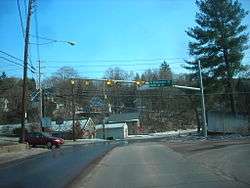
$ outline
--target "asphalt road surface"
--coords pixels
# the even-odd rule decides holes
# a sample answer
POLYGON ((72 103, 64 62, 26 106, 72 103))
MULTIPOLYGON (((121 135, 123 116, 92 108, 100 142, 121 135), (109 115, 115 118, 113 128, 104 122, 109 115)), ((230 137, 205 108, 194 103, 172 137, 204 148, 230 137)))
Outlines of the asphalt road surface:
MULTIPOLYGON (((232 178, 223 172, 223 166, 221 173, 207 165, 199 161, 197 157, 184 154, 176 151, 172 149, 164 143, 156 142, 151 142, 149 143, 136 143, 121 147, 118 147, 114 149, 99 162, 88 174, 78 178, 76 180, 71 186, 77 188, 81 187, 92 188, 157 188, 190 188, 188 187, 197 188, 245 188, 250 186, 247 182, 242 181, 232 178)), ((235 146, 223 154, 226 148, 209 149, 209 156, 213 156, 212 160, 217 161, 216 164, 221 161, 223 164, 223 156, 225 159, 225 155, 235 154, 234 151, 242 155, 240 159, 245 161, 241 164, 246 173, 244 179, 250 179, 249 167, 250 145, 246 145, 243 148, 243 152, 239 152, 242 148, 237 151, 237 147, 243 147, 241 146, 235 146), (215 156, 220 156, 222 159, 217 160, 215 156)), ((235 174, 240 168, 233 168, 231 164, 232 171, 233 169, 235 174)), ((213 163, 213 161, 206 159, 205 163, 213 163)), ((240 156, 235 156, 232 158, 237 158, 240 156)))
POLYGON ((0 165, 0 188, 5 188, 61 188, 66 186, 83 170, 88 166, 90 162, 99 157, 103 155, 115 146, 115 144, 104 143, 106 144, 81 145, 77 145, 72 147, 65 147, 60 149, 56 149, 50 152, 45 153, 35 156, 31 158, 19 160, 6 165, 0 165))

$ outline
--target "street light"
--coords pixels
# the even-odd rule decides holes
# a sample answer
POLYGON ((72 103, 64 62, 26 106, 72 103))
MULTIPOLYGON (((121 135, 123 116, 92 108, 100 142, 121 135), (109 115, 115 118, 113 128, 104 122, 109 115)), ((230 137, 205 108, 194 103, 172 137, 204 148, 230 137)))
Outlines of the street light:
POLYGON ((84 81, 85 86, 89 86, 90 85, 90 81, 86 80, 87 81, 84 81))
POLYGON ((46 45, 52 43, 58 43, 56 42, 66 43, 72 46, 76 45, 76 42, 72 41, 62 40, 53 39, 45 37, 43 37, 35 35, 29 35, 34 38, 44 39, 42 40, 46 40, 49 42, 41 43, 29 43, 31 44, 42 45, 46 45))
POLYGON ((77 43, 70 41, 64 41, 67 43, 71 45, 72 46, 73 46, 77 43))
MULTIPOLYGON (((41 79, 41 62, 42 61, 38 60, 39 66, 38 74, 39 80, 38 78, 39 82, 39 90, 40 96, 39 94, 40 98, 40 106, 39 104, 40 108, 39 110, 40 112, 39 114, 40 118, 40 124, 43 132, 43 127, 42 123, 43 115, 42 108, 43 102, 42 98, 43 96, 42 94, 43 90, 42 92, 41 79)), ((61 42, 66 43, 72 46, 73 46, 77 43, 70 41, 59 40, 51 39, 43 37, 36 36, 30 35, 30 36, 43 39, 45 40, 49 40, 51 42, 44 43, 38 44, 40 43, 29 43, 32 44, 43 45, 52 43, 57 42, 61 42)))

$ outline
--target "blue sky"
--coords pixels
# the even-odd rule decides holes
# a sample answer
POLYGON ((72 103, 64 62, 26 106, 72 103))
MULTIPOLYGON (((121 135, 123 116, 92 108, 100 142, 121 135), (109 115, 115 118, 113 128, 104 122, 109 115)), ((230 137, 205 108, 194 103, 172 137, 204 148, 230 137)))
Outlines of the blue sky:
MULTIPOLYGON (((184 71, 181 67, 184 58, 189 59, 187 47, 189 39, 185 33, 188 27, 192 27, 194 24, 195 14, 197 10, 193 0, 135 0, 132 1, 118 0, 38 0, 38 10, 37 14, 39 35, 50 38, 60 40, 76 41, 76 46, 71 46, 64 43, 54 43, 40 46, 40 53, 42 64, 43 79, 49 76, 62 66, 71 66, 77 70, 81 76, 95 78, 104 76, 104 71, 110 67, 118 66, 128 71, 141 72, 146 69, 159 67, 159 66, 165 58, 174 72, 179 73, 184 71), (101 60, 119 60, 111 62, 101 60), (138 61, 140 60, 149 60, 147 61, 138 61)), ((0 0, 0 35, 1 37, 0 50, 4 51, 21 58, 23 57, 23 40, 16 0, 0 0)), ((17 76, 22 77, 22 69, 16 66, 1 60, 0 71, 6 71, 7 75, 17 76)), ((31 54, 32 62, 37 66, 36 46, 31 44, 31 54)), ((250 10, 250 4, 249 0, 240 0, 246 10, 250 10)), ((31 33, 35 34, 34 14, 32 17, 32 29, 31 33)), ((22 12, 24 17, 24 2, 29 0, 19 0, 21 5, 22 12)), ((245 20, 245 23, 250 23, 250 14, 245 20)), ((29 77, 36 77, 36 75, 29 72, 29 77)), ((250 59, 246 58, 244 62, 249 63, 250 59)), ((36 42, 35 38, 31 38, 32 42, 36 42)), ((248 49, 246 56, 250 56, 248 49)), ((47 42, 40 40, 40 43, 47 42)))

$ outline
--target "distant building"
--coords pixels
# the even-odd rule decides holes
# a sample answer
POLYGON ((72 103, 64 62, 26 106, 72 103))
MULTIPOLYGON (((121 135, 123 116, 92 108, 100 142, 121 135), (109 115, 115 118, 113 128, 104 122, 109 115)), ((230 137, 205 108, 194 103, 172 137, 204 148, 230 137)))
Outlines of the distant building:
MULTIPOLYGON (((92 119, 90 118, 85 118, 87 119, 75 120, 75 127, 79 132, 78 133, 78 137, 85 138, 94 138, 95 136, 95 125, 92 119)), ((72 132, 73 120, 64 120, 61 124, 57 124, 57 122, 56 121, 52 121, 50 127, 48 127, 53 135, 56 136, 64 138, 68 138, 71 134, 72 137, 72 132)))
MULTIPOLYGON (((16 134, 15 131, 17 129, 21 129, 21 124, 7 124, 3 125, 0 125, 0 135, 11 136, 15 135, 16 134)), ((41 130, 38 128, 41 128, 37 126, 40 126, 35 123, 25 123, 25 129, 29 132, 40 130, 39 131, 41 130)))
POLYGON ((104 127, 104 133, 103 130, 103 124, 96 125, 96 138, 98 138, 102 139, 103 137, 103 135, 105 135, 105 139, 125 139, 128 135, 128 127, 126 123, 114 123, 110 124, 105 124, 104 127))
POLYGON ((111 123, 126 123, 128 127, 128 133, 129 135, 138 134, 140 126, 139 113, 137 112, 133 112, 129 113, 124 113, 116 114, 112 114, 106 119, 106 123, 110 124, 111 123))

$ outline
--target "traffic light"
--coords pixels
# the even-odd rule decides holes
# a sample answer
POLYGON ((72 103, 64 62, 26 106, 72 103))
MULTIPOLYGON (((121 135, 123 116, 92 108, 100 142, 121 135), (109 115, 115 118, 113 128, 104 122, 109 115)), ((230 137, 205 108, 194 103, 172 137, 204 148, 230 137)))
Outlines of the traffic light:
POLYGON ((89 86, 90 85, 90 81, 89 80, 85 80, 84 83, 85 86, 89 86))
POLYGON ((114 82, 111 80, 107 80, 106 83, 107 86, 112 86, 114 82))
POLYGON ((133 82, 135 83, 135 85, 139 87, 143 85, 144 83, 145 85, 145 81, 143 80, 137 80, 133 82))

